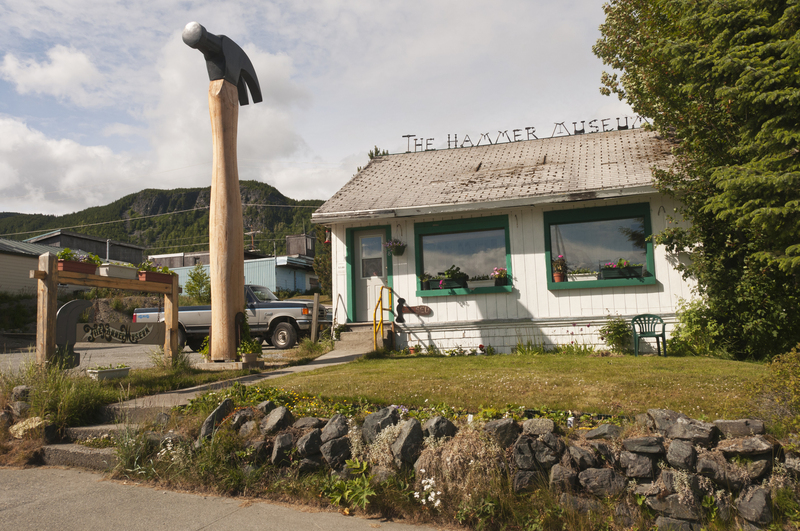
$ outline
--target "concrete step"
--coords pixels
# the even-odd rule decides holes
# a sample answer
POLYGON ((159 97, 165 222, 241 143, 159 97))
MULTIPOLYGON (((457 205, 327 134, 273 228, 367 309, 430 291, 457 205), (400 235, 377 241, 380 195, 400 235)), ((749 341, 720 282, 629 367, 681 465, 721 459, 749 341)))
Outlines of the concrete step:
POLYGON ((105 436, 112 437, 117 437, 127 429, 138 431, 140 425, 136 424, 127 424, 114 423, 110 424, 104 424, 92 426, 80 427, 74 427, 66 428, 64 434, 64 438, 68 441, 72 442, 90 439, 99 439, 105 436))
POLYGON ((92 448, 76 444, 59 444, 55 445, 48 445, 43 447, 43 460, 46 465, 53 466, 76 467, 102 471, 109 470, 115 467, 118 461, 114 448, 92 448))

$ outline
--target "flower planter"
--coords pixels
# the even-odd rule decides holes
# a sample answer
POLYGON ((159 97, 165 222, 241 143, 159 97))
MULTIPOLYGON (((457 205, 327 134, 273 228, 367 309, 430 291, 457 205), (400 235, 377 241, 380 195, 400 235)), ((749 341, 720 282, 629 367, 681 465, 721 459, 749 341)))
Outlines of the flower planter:
POLYGON ((162 273, 155 272, 151 271, 138 271, 138 277, 139 281, 157 282, 167 284, 172 284, 173 275, 162 273))
POLYGON ((101 369, 103 370, 93 369, 88 369, 87 373, 92 379, 97 380, 103 380, 121 378, 127 377, 131 367, 123 367, 125 368, 101 369))
POLYGON ((134 268, 113 264, 102 264, 98 269, 98 273, 100 276, 129 279, 137 279, 138 271, 134 268))
POLYGON ((504 286, 508 285, 508 277, 500 277, 494 279, 494 285, 497 286, 504 286))
POLYGON ((642 277, 643 265, 638 267, 605 268, 601 268, 600 277, 603 279, 632 278, 642 277))
POLYGON ((473 289, 484 287, 492 287, 496 285, 494 278, 489 280, 470 280, 469 283, 470 288, 473 289))
POLYGON ((87 274, 95 274, 97 267, 96 265, 91 263, 60 260, 59 260, 57 266, 58 271, 63 271, 87 274))
POLYGON ((590 281, 598 279, 598 273, 581 273, 579 274, 568 274, 568 281, 590 281))
POLYGON ((443 289, 468 288, 467 280, 457 279, 443 279, 440 284, 440 287, 443 289))
MULTIPOLYGON (((431 281, 427 280, 425 281, 421 281, 420 283, 420 287, 423 291, 432 289, 431 288, 431 281)), ((436 281, 436 282, 438 286, 438 281, 436 281)))
POLYGON ((566 280, 566 274, 564 273, 554 272, 553 275, 553 281, 556 282, 565 282, 566 280))
POLYGON ((396 245, 392 247, 391 246, 391 251, 392 255, 399 256, 403 255, 406 249, 406 245, 396 245))

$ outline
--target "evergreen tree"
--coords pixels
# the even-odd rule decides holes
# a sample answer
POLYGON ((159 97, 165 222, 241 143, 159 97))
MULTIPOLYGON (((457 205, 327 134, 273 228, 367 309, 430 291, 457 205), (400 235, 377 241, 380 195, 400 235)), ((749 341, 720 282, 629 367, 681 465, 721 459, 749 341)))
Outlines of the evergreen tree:
POLYGON ((713 329, 718 345, 724 344, 739 358, 763 358, 784 352, 800 341, 798 314, 800 307, 800 151, 800 6, 794 1, 764 0, 610 0, 604 7, 607 16, 593 52, 619 73, 603 73, 601 92, 625 99, 638 114, 652 118, 655 128, 676 142, 678 162, 673 170, 656 174, 659 189, 680 199, 684 206, 678 216, 689 223, 685 227, 669 229, 655 238, 672 252, 685 251, 693 261, 682 268, 685 275, 697 279, 701 303, 693 309, 707 331, 713 329))
POLYGON ((198 263, 188 274, 189 278, 185 285, 186 294, 193 299, 199 304, 211 304, 211 298, 210 276, 202 264, 198 263))

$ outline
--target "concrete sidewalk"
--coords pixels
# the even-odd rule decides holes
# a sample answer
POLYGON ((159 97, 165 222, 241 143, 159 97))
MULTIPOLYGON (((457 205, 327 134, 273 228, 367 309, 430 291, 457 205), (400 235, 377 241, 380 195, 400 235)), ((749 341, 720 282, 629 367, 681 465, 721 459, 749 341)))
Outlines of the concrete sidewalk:
POLYGON ((141 486, 134 483, 104 480, 101 474, 76 470, 52 468, 34 468, 30 469, 0 469, 0 517, 3 529, 26 530, 56 529, 65 531, 102 530, 132 530, 155 531, 190 530, 221 530, 253 531, 258 530, 317 529, 329 531, 364 531, 378 529, 393 531, 434 530, 434 527, 409 525, 370 518, 347 517, 335 512, 317 512, 314 508, 285 506, 262 501, 182 493, 141 486))

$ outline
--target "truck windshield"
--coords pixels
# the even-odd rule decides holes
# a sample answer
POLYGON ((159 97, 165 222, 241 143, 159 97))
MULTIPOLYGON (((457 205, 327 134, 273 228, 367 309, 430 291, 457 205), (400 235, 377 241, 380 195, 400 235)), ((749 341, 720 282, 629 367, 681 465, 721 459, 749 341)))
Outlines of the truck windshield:
POLYGON ((267 287, 261 286, 250 286, 253 293, 261 302, 270 301, 277 301, 278 299, 267 287))

